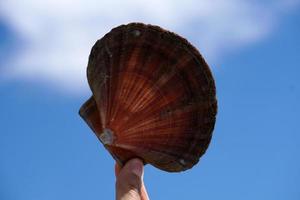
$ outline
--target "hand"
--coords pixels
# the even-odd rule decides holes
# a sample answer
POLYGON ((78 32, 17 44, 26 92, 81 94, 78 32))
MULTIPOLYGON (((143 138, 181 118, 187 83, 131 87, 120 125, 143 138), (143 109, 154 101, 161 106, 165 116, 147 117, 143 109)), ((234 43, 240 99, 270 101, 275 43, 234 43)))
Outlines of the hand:
POLYGON ((149 198, 146 190, 144 184, 143 180, 144 166, 142 161, 138 159, 132 159, 127 162, 123 168, 122 168, 117 164, 115 165, 116 185, 116 200, 149 200, 149 198))

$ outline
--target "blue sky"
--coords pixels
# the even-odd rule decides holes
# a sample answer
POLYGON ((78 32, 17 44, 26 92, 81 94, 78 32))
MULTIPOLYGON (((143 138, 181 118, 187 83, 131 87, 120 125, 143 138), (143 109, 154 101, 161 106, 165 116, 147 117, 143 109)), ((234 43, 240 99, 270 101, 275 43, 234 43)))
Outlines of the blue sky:
MULTIPOLYGON (((145 182, 151 199, 197 199, 214 200, 219 199, 296 200, 300 199, 300 130, 299 125, 300 103, 300 37, 300 9, 298 1, 284 1, 257 2, 250 4, 239 0, 219 1, 219 7, 206 2, 194 11, 192 1, 182 5, 176 1, 163 4, 153 1, 162 8, 151 18, 151 12, 146 9, 136 13, 131 10, 134 2, 123 5, 125 14, 119 14, 120 20, 112 17, 111 11, 107 11, 98 16, 89 14, 93 6, 85 6, 77 10, 52 14, 58 7, 45 3, 46 7, 32 0, 15 8, 17 12, 8 12, 18 1, 13 0, 0 2, 0 80, 0 199, 6 200, 91 199, 114 199, 114 162, 91 131, 77 114, 80 106, 90 96, 85 77, 85 66, 92 43, 115 25, 137 20, 160 25, 182 34, 199 48, 210 65, 216 80, 219 109, 216 126, 210 147, 197 166, 188 171, 181 173, 167 173, 147 165, 145 171, 145 182), (67 35, 71 30, 78 31, 82 29, 92 30, 75 35, 67 35), (85 20, 67 26, 72 17, 85 20), (104 24, 97 20, 100 16, 109 21, 104 24), (51 43, 55 44, 58 52, 54 51, 51 43), (187 10, 177 13, 181 7, 187 10), (39 14, 25 15, 34 11, 39 14), (211 12, 197 13, 207 10, 211 12), (61 20, 54 19, 61 16, 61 20), (90 25, 85 24, 90 20, 90 25), (49 25, 49 30, 44 30, 49 25), (78 44, 72 43, 78 40, 78 44)), ((145 5, 139 5, 133 9, 144 9, 145 5)))

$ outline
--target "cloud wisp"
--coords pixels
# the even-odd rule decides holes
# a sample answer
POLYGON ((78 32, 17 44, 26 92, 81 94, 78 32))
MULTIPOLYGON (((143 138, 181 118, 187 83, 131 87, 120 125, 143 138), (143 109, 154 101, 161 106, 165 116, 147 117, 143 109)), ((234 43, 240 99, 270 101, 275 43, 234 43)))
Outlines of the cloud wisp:
POLYGON ((165 28, 178 33, 192 42, 210 63, 219 59, 228 52, 236 50, 246 45, 259 41, 271 33, 282 14, 298 5, 299 1, 293 0, 279 0, 267 5, 257 1, 233 0, 218 0, 214 1, 206 0, 201 1, 193 0, 180 1, 168 0, 164 1, 156 0, 149 1, 141 0, 131 0, 127 1, 115 0, 108 1, 84 0, 47 0, 43 1, 33 0, 20 1, 16 0, 2 0, 0 4, 0 17, 22 38, 21 47, 2 67, 5 72, 5 79, 27 79, 41 81, 52 84, 56 87, 65 89, 72 92, 79 93, 87 89, 87 84, 85 74, 90 49, 96 40, 100 38, 113 27, 135 21, 159 25, 165 28))

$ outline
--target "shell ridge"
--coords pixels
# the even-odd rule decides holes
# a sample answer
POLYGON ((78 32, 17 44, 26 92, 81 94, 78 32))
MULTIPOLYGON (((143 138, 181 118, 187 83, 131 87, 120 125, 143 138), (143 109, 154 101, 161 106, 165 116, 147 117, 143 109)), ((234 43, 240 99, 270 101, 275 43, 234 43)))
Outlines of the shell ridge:
POLYGON ((113 69, 114 69, 112 65, 112 60, 111 60, 113 56, 113 52, 109 49, 109 43, 108 38, 105 42, 105 47, 106 51, 109 56, 109 66, 108 68, 110 69, 108 74, 106 78, 107 78, 108 82, 107 97, 107 104, 106 102, 107 107, 105 109, 105 126, 107 126, 107 121, 109 114, 109 108, 111 108, 111 102, 112 90, 110 89, 112 85, 112 80, 111 76, 113 75, 113 69))
MULTIPOLYGON (((119 67, 120 69, 119 62, 122 59, 117 56, 113 56, 115 55, 119 55, 117 54, 121 51, 121 52, 123 51, 119 49, 123 49, 122 45, 121 48, 118 45, 113 48, 112 49, 113 57, 112 64, 112 74, 110 78, 111 82, 112 82, 111 87, 110 105, 108 109, 108 116, 107 114, 108 121, 107 119, 108 123, 109 126, 111 118, 114 106, 115 98, 116 94, 115 89, 118 84, 118 79, 116 78, 119 72, 119 67)), ((111 43, 120 42, 118 43, 123 44, 123 35, 119 28, 115 30, 117 31, 116 34, 108 41, 111 43), (117 38, 118 37, 120 38, 117 38)), ((115 45, 109 45, 113 47, 115 45)))
MULTIPOLYGON (((145 51, 146 53, 147 49, 146 50, 142 48, 141 48, 143 43, 145 42, 146 36, 147 35, 146 32, 147 29, 145 29, 141 34, 141 31, 139 29, 135 28, 136 29, 131 31, 134 33, 135 31, 139 31, 139 35, 135 35, 135 38, 137 38, 138 43, 137 43, 129 61, 129 63, 130 63, 134 63, 132 72, 133 71, 138 70, 140 69, 137 67, 137 63, 143 59, 144 58, 143 56, 141 60, 137 59, 142 56, 139 55, 143 55, 144 51, 145 51), (131 62, 131 58, 132 60, 134 56, 135 55, 137 54, 136 59, 132 62, 131 62), (139 54, 135 52, 140 49, 139 54)), ((134 91, 133 89, 135 86, 136 81, 136 77, 133 77, 132 81, 131 79, 131 84, 126 95, 125 94, 124 99, 128 99, 128 94, 129 96, 130 91, 134 91)), ((127 69, 127 72, 132 70, 129 69, 131 68, 127 69)))
MULTIPOLYGON (((153 53, 149 53, 151 54, 147 56, 143 63, 145 63, 148 64, 146 63, 150 63, 148 62, 154 57, 152 56, 156 56, 155 52, 153 53)), ((155 48, 157 45, 158 47, 160 43, 155 43, 154 46, 156 46, 152 48, 155 48)), ((140 86, 143 87, 144 87, 146 83, 147 82, 142 82, 144 83, 140 86)), ((144 64, 143 64, 142 67, 143 65, 145 69, 146 68, 148 67, 146 65, 145 67, 144 64)), ((131 95, 135 97, 133 98, 136 99, 136 96, 135 95, 131 95)), ((132 114, 134 113, 129 113, 129 117, 128 115, 129 118, 131 114, 132 114)), ((137 96, 139 93, 136 93, 137 96)), ((146 33, 143 34, 146 35, 146 33)), ((149 48, 146 49, 149 50, 149 48)))
MULTIPOLYGON (((144 85, 148 83, 144 81, 140 84, 136 83, 138 82, 133 82, 136 84, 132 85, 138 88, 137 90, 136 88, 135 92, 132 94, 131 95, 131 100, 130 98, 128 104, 131 105, 138 104, 135 101, 140 98, 137 97, 141 95, 141 90, 146 86, 144 85)), ((144 42, 147 36, 147 27, 143 33, 142 32, 143 38, 142 42, 143 40, 144 42)), ((137 76, 133 76, 133 80, 136 81, 137 76)), ((134 91, 131 87, 130 89, 132 90, 130 90, 129 91, 134 91)), ((156 42, 155 46, 159 46, 156 42)), ((141 25, 139 25, 135 24, 135 25, 139 26, 143 26, 141 25)), ((160 43, 159 39, 158 41, 157 39, 158 43, 160 43)), ((156 52, 152 53, 152 55, 155 54, 155 53, 156 52)), ((141 47, 140 44, 139 47, 141 47)), ((141 52, 140 52, 141 54, 143 53, 141 52)), ((150 58, 151 56, 151 55, 149 56, 150 58)), ((143 68, 145 68, 144 65, 143 68)), ((148 57, 147 60, 149 59, 148 57)), ((129 69, 128 71, 130 71, 129 69)), ((140 80, 142 80, 141 78, 140 80)))
MULTIPOLYGON (((122 79, 116 79, 119 80, 115 83, 116 85, 114 95, 113 103, 111 103, 115 106, 112 106, 112 111, 110 122, 114 121, 115 117, 116 117, 116 113, 118 109, 119 106, 117 102, 117 95, 119 90, 118 89, 121 81, 122 84, 122 79)), ((118 64, 119 69, 118 74, 122 71, 121 67, 122 67, 125 57, 124 55, 125 49, 126 38, 127 38, 126 34, 124 34, 124 30, 122 28, 121 33, 122 37, 121 46, 120 59, 118 64)), ((126 31, 126 28, 125 29, 126 31)))

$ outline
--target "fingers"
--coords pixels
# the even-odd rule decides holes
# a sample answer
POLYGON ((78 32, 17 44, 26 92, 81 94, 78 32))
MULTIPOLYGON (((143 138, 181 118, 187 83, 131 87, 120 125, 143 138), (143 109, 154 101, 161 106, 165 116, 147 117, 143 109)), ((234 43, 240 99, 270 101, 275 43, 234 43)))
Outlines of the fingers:
POLYGON ((115 175, 117 179, 119 173, 121 169, 120 165, 116 163, 115 164, 115 175))
POLYGON ((142 200, 141 196, 143 183, 142 178, 144 168, 143 163, 141 160, 137 159, 133 159, 129 161, 128 161, 122 169, 117 165, 116 164, 115 171, 117 177, 116 186, 116 199, 119 200, 142 200))
POLYGON ((148 194, 146 189, 144 185, 144 183, 142 183, 141 194, 141 200, 149 200, 148 194))
MULTIPOLYGON (((146 188, 145 187, 143 181, 143 174, 142 176, 142 180, 141 195, 141 200, 149 200, 149 199, 146 188)), ((121 168, 119 164, 116 163, 115 166, 115 175, 117 178, 119 174, 122 168, 121 168)))

